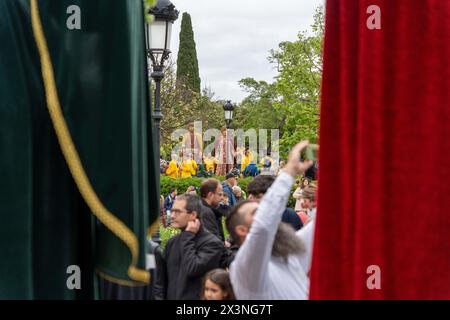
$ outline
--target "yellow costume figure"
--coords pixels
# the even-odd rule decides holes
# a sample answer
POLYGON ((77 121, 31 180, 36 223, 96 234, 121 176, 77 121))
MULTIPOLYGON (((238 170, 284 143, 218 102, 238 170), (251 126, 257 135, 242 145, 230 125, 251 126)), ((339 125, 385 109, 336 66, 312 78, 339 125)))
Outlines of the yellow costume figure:
POLYGON ((189 178, 196 174, 197 167, 197 163, 192 159, 186 159, 188 160, 183 160, 182 164, 181 177, 184 178, 189 178))
POLYGON ((191 159, 192 165, 194 170, 193 171, 192 175, 194 175, 194 177, 197 173, 198 166, 195 160, 193 159, 191 159))
POLYGON ((250 163, 253 159, 253 158, 250 152, 246 155, 243 155, 242 160, 241 168, 241 172, 243 172, 245 169, 250 163))
POLYGON ((166 175, 174 179, 177 179, 179 176, 179 171, 178 164, 176 160, 171 160, 168 167, 166 171, 166 175))
POLYGON ((218 162, 216 158, 212 157, 205 157, 204 160, 204 162, 206 169, 207 172, 212 171, 210 172, 215 173, 215 166, 218 162))

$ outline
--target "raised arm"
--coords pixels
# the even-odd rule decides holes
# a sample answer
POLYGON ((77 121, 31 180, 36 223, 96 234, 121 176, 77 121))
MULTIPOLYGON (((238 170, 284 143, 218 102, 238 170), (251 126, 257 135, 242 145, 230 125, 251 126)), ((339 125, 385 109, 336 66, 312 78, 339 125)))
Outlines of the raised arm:
POLYGON ((265 289, 268 278, 268 264, 271 256, 273 243, 275 236, 289 197, 291 188, 295 180, 286 173, 282 173, 275 181, 265 195, 256 212, 254 218, 250 231, 238 252, 230 270, 233 283, 237 282, 250 293, 258 293, 265 289))
POLYGON ((237 254, 235 259, 230 268, 230 275, 233 283, 239 283, 239 287, 255 296, 264 289, 267 284, 268 278, 268 265, 271 256, 273 243, 275 236, 289 197, 296 175, 305 171, 312 164, 300 162, 299 157, 300 152, 308 143, 304 142, 297 145, 292 151, 286 169, 280 174, 264 196, 255 214, 249 233, 237 254))

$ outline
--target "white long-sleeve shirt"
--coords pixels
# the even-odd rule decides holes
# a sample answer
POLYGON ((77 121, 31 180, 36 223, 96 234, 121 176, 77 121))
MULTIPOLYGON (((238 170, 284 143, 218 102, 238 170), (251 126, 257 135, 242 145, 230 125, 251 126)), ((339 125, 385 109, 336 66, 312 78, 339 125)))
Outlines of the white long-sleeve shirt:
POLYGON ((265 195, 258 208, 248 235, 239 250, 230 268, 230 276, 236 297, 240 300, 283 300, 308 299, 309 291, 309 279, 307 275, 310 269, 314 228, 314 221, 308 224, 296 233, 301 238, 306 250, 298 254, 290 255, 287 263, 281 258, 272 256, 272 248, 275 236, 288 200, 294 180, 288 173, 282 172, 265 195))

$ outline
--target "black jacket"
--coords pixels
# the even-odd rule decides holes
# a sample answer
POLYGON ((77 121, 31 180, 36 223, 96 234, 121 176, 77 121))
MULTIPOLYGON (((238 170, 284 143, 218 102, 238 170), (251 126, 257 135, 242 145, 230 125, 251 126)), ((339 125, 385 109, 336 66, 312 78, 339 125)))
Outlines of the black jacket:
POLYGON ((184 231, 170 239, 166 244, 165 253, 165 271, 160 273, 163 277, 158 277, 155 289, 155 299, 181 300, 199 300, 201 292, 202 280, 206 273, 213 269, 220 267, 220 263, 223 252, 223 244, 212 234, 201 226, 197 234, 184 231))
POLYGON ((222 222, 222 217, 224 216, 225 210, 220 207, 215 208, 211 206, 202 198, 202 220, 207 230, 208 230, 219 238, 223 242, 225 241, 224 232, 222 222))
POLYGON ((203 199, 201 199, 202 203, 201 217, 201 221, 204 227, 211 233, 221 239, 221 230, 217 222, 216 214, 214 212, 212 207, 203 199))
POLYGON ((221 260, 221 268, 225 269, 230 267, 231 264, 234 260, 237 253, 239 249, 239 246, 232 244, 230 248, 224 248, 224 251, 221 260))

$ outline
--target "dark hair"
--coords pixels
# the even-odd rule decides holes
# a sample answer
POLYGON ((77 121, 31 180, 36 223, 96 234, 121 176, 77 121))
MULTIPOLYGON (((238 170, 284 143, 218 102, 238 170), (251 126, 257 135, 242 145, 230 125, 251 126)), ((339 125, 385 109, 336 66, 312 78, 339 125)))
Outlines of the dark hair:
POLYGON ((169 194, 174 193, 172 192, 176 191, 178 190, 176 188, 172 188, 172 190, 171 188, 169 194))
POLYGON ((310 179, 309 179, 305 177, 305 178, 302 179, 300 187, 303 189, 304 188, 305 188, 310 185, 311 182, 310 179), (306 180, 308 183, 306 187, 304 187, 304 184, 306 180))
POLYGON ((212 178, 208 179, 207 179, 201 183, 200 190, 200 195, 202 198, 206 198, 209 192, 211 192, 215 193, 220 182, 219 180, 212 178))
POLYGON ((243 205, 250 203, 257 202, 256 200, 245 200, 232 207, 227 216, 226 221, 226 227, 231 237, 235 243, 240 245, 241 241, 238 236, 236 232, 236 228, 238 225, 242 225, 244 221, 244 215, 240 212, 239 212, 243 205))
POLYGON ((196 212, 199 220, 201 217, 201 207, 202 207, 200 199, 197 195, 190 194, 186 193, 181 195, 177 197, 177 200, 182 200, 186 201, 186 203, 185 207, 187 212, 190 213, 196 212))
POLYGON ((229 274, 226 270, 220 269, 214 269, 206 274, 206 275, 203 279, 202 288, 202 292, 201 296, 202 300, 205 300, 204 291, 205 293, 205 285, 207 280, 209 280, 220 287, 222 291, 226 292, 227 294, 224 300, 236 300, 230 279, 229 274))
POLYGON ((254 196, 259 196, 260 193, 265 194, 270 187, 276 179, 275 176, 267 175, 261 175, 256 177, 248 184, 247 188, 248 194, 250 194, 254 196))

